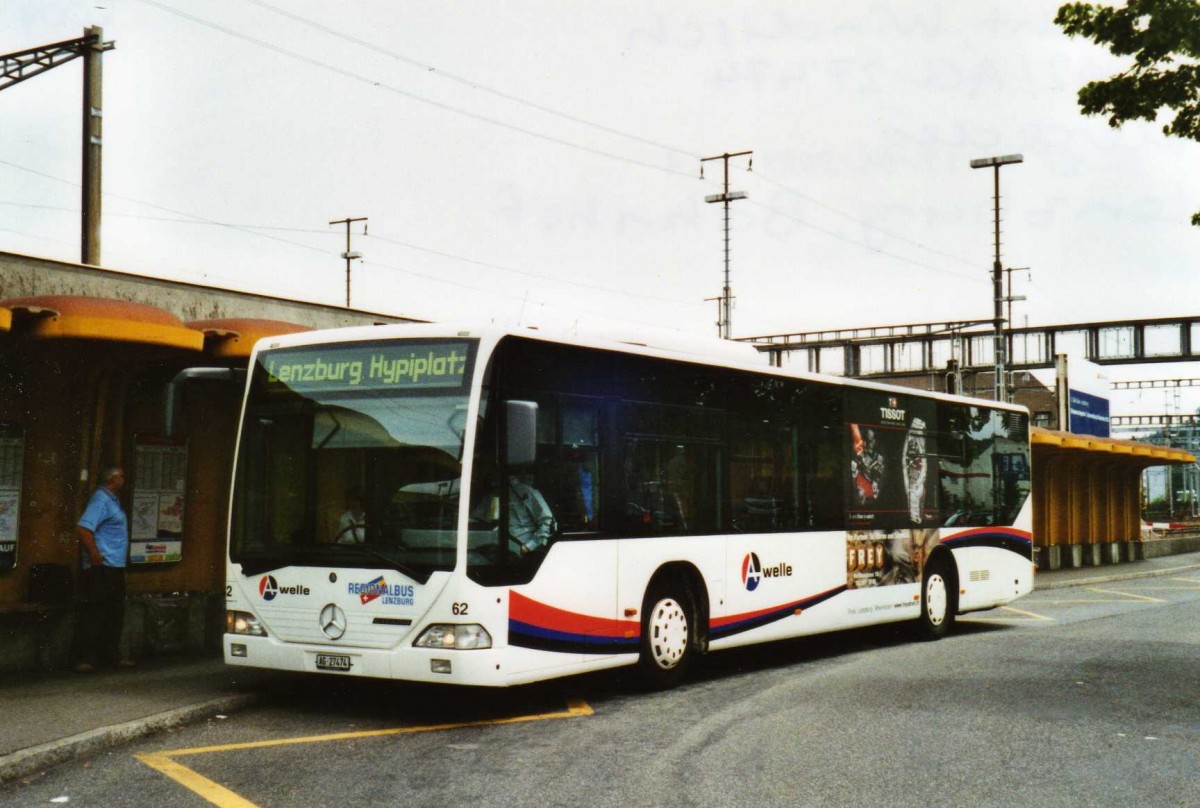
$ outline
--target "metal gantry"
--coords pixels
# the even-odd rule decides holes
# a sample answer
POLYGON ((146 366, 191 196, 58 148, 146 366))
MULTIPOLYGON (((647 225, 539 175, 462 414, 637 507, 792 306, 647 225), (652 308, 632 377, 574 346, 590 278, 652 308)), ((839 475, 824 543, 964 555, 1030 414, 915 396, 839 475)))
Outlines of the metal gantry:
MULTIPOLYGON (((769 354, 774 365, 797 364, 804 370, 856 377, 917 375, 946 371, 948 363, 954 359, 963 370, 989 370, 995 365, 994 330, 985 327, 992 320, 966 320, 788 333, 738 338, 769 354)), ((1005 332, 1008 371, 1055 367, 1055 355, 1066 352, 1101 365, 1157 363, 1200 360, 1200 315, 1181 317, 1014 327, 1005 332)))
POLYGON ((1187 387, 1200 387, 1200 379, 1192 378, 1182 379, 1144 380, 1128 381, 1118 381, 1112 382, 1112 389, 1128 389, 1132 390, 1187 387))
POLYGON ((1191 427, 1200 426, 1200 415, 1190 414, 1140 414, 1136 415, 1110 416, 1110 423, 1113 428, 1152 429, 1165 429, 1177 426, 1187 426, 1191 427))
POLYGON ((96 25, 85 29, 83 37, 41 46, 0 56, 0 91, 80 57, 84 58, 82 142, 81 264, 100 265, 102 184, 102 53, 115 47, 115 42, 103 42, 103 30, 96 25))
POLYGON ((91 47, 99 42, 100 37, 97 33, 79 38, 50 44, 12 53, 0 55, 0 91, 80 57, 91 47))

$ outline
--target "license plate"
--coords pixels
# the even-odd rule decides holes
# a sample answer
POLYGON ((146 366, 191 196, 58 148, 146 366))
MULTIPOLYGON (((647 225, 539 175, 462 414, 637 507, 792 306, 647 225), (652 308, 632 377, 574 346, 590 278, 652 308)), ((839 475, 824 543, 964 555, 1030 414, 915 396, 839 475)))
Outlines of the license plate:
POLYGON ((347 671, 351 670, 351 659, 349 655, 329 654, 316 654, 316 668, 324 670, 347 671))

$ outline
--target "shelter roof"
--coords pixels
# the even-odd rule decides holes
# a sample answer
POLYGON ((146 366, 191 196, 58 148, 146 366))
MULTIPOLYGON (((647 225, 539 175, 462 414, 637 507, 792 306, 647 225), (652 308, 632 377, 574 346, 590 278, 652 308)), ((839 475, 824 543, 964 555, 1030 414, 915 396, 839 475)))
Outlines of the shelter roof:
POLYGON ((1034 427, 1031 431, 1031 442, 1035 449, 1040 448, 1095 454, 1099 456, 1114 455, 1133 458, 1145 465, 1157 465, 1173 463, 1193 463, 1196 459, 1194 455, 1184 450, 1113 438, 1106 438, 1034 427))
POLYGON ((171 313, 153 306, 121 300, 74 295, 45 295, 0 301, 0 308, 9 310, 14 320, 13 330, 30 337, 42 339, 93 339, 156 345, 199 351, 203 349, 203 334, 186 326, 171 313))
POLYGON ((264 319, 242 318, 229 318, 193 321, 186 323, 187 327, 203 333, 208 351, 212 356, 224 358, 248 358, 256 342, 261 338, 313 330, 306 326, 284 321, 264 319))

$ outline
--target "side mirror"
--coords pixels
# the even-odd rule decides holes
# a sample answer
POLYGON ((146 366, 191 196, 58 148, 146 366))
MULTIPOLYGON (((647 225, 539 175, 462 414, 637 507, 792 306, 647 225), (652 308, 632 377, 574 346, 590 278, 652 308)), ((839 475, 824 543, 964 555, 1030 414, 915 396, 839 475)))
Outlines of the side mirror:
POLYGON ((506 444, 506 464, 511 465, 519 465, 533 463, 536 459, 537 429, 537 421, 538 403, 529 401, 511 401, 505 401, 506 407, 507 439, 506 444))

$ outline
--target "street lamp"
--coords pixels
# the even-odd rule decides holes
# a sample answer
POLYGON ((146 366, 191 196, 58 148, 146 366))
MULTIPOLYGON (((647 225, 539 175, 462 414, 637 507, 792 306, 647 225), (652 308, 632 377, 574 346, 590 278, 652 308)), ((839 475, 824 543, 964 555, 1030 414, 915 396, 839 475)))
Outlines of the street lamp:
POLYGON ((992 273, 994 305, 994 371, 993 398, 998 402, 1004 400, 1005 385, 1004 380, 1006 361, 1003 327, 1004 321, 1004 312, 1003 273, 1000 256, 1000 166, 1024 162, 1020 153, 970 160, 970 166, 974 169, 990 167, 994 169, 994 190, 995 254, 992 273))

